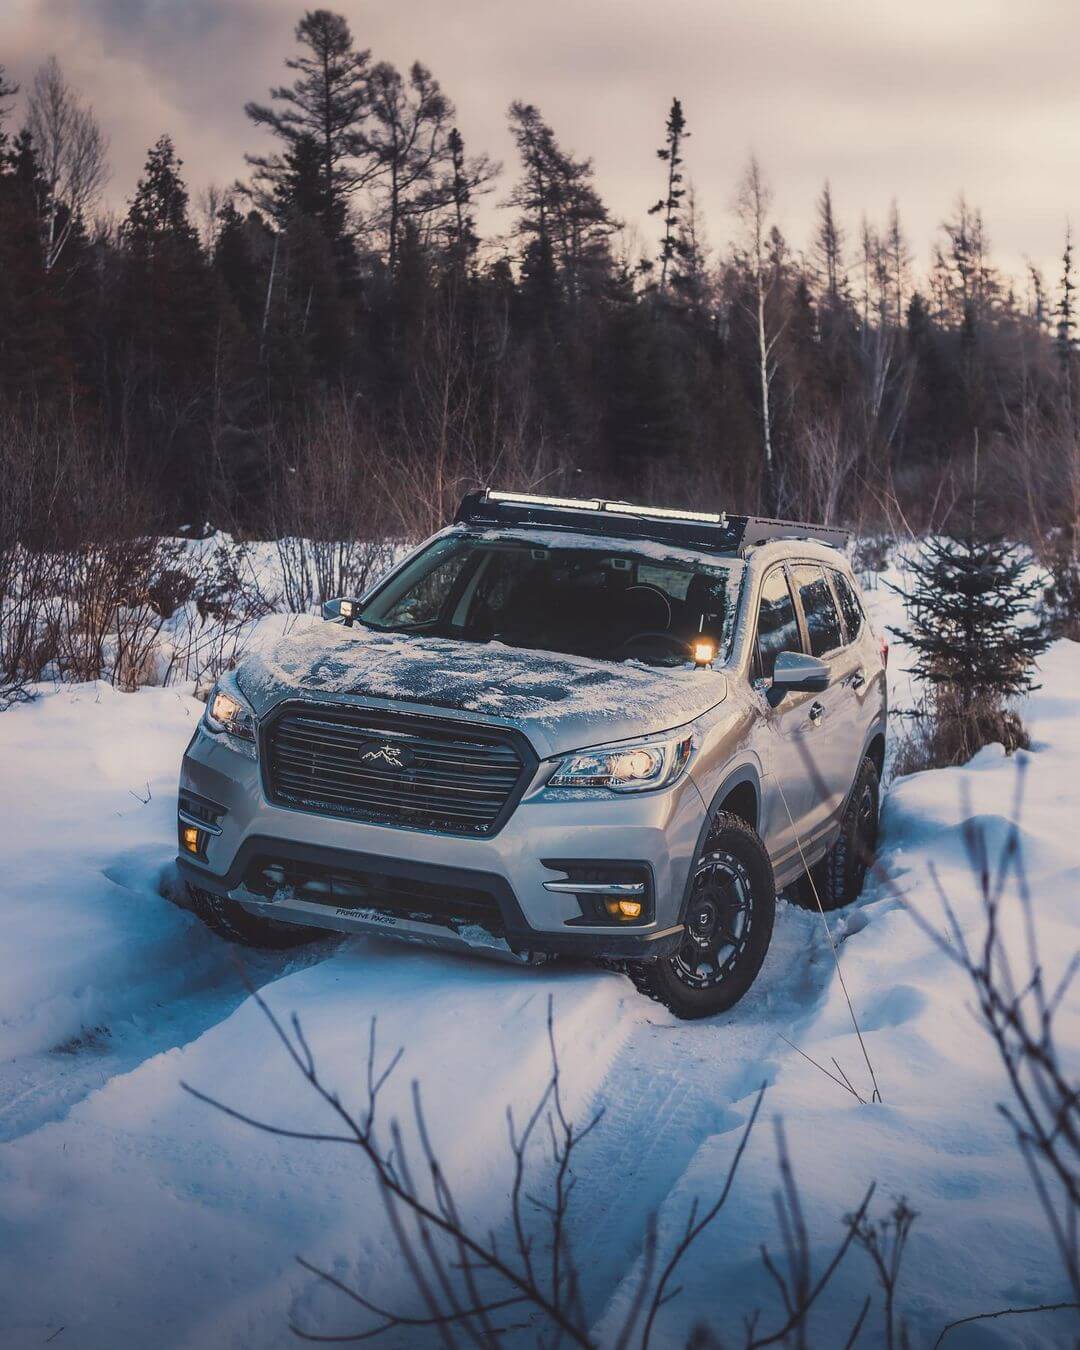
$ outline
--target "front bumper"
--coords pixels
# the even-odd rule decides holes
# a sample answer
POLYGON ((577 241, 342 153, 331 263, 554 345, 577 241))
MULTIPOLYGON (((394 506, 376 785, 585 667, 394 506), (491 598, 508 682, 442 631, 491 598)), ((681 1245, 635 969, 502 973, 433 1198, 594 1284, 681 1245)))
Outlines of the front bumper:
POLYGON ((542 793, 531 783, 502 829, 490 837, 465 837, 345 819, 275 805, 266 799, 256 758, 198 727, 183 759, 179 789, 221 807, 214 832, 203 835, 200 858, 181 853, 177 863, 189 884, 228 897, 253 914, 285 922, 345 932, 379 933, 452 948, 508 952, 518 956, 561 954, 613 960, 644 959, 673 953, 682 937, 681 914, 692 863, 706 815, 704 802, 688 774, 667 790, 643 794, 542 793), (285 888, 270 897, 250 885, 251 866, 267 857, 300 866, 369 874, 390 889, 431 887, 489 898, 498 923, 434 923, 379 903, 378 885, 366 904, 314 903, 285 888), (565 882, 567 862, 594 865, 628 864, 649 878, 652 905, 648 922, 592 924, 575 894, 548 890, 544 882, 565 882))

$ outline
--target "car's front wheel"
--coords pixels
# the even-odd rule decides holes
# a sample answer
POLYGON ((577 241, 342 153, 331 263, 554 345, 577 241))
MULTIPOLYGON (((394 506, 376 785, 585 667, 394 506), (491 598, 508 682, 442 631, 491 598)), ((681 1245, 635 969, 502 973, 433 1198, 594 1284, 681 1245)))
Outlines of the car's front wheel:
POLYGON ((685 932, 679 949, 669 957, 630 965, 627 970, 638 989, 664 1004, 678 1017, 690 1019, 708 1016, 728 1010, 751 988, 769 947, 775 914, 775 887, 771 864, 761 838, 742 818, 722 812, 715 818, 693 872, 685 919, 685 932))

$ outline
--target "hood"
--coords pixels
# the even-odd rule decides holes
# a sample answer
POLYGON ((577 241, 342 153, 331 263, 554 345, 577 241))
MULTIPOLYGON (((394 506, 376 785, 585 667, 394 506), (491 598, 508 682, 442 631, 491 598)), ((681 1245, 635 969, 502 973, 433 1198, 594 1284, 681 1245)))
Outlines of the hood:
POLYGON ((662 732, 696 719, 726 698, 725 675, 712 670, 652 668, 636 662, 615 663, 504 646, 378 632, 358 626, 351 628, 310 616, 275 616, 260 623, 236 673, 258 716, 284 698, 336 699, 416 710, 447 710, 468 720, 500 722, 522 730, 542 758, 601 743, 662 732))

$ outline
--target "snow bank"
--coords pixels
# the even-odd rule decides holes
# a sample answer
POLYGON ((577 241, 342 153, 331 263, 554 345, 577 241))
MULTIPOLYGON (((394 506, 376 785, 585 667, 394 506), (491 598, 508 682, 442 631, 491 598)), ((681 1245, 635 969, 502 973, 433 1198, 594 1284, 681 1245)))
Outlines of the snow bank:
POLYGON ((155 689, 128 696, 100 683, 44 690, 37 703, 17 706, 0 716, 0 818, 4 823, 3 917, 7 951, 0 988, 0 1055, 6 1058, 52 1047, 134 1011, 150 1000, 173 996, 198 966, 203 977, 216 955, 190 916, 160 902, 157 880, 174 854, 177 757, 203 709, 189 694, 155 689))

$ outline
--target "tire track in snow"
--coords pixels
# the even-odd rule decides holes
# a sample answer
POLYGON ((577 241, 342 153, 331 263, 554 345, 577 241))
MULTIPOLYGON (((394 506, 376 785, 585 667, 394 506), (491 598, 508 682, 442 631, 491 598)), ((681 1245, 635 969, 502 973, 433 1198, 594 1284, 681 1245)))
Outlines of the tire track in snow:
MULTIPOLYGON (((174 951, 178 974, 171 990, 149 984, 118 1015, 102 1017, 54 1046, 0 1061, 0 1143, 10 1141, 66 1116, 74 1106, 114 1078, 131 1072, 156 1055, 188 1044, 225 1019, 248 998, 247 982, 256 989, 330 957, 340 944, 340 939, 328 938, 288 952, 235 949, 191 917, 166 945, 174 951)), ((139 883, 140 869, 131 874, 124 858, 101 869, 107 880, 136 895, 147 904, 172 905, 170 898, 139 883)))
POLYGON ((779 908, 772 945, 758 981, 730 1014, 700 1022, 679 1022, 658 1007, 632 1034, 595 1096, 593 1110, 604 1109, 604 1118, 580 1150, 570 1230, 573 1251, 581 1273, 586 1312, 591 1326, 600 1320, 610 1300, 641 1254, 641 1241, 649 1214, 657 1212, 709 1137, 738 1130, 744 1123, 751 1095, 774 1078, 777 1061, 792 1052, 780 1039, 780 1033, 798 1044, 800 1027, 813 1017, 835 974, 818 915, 786 904, 779 908))

